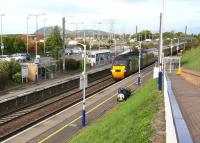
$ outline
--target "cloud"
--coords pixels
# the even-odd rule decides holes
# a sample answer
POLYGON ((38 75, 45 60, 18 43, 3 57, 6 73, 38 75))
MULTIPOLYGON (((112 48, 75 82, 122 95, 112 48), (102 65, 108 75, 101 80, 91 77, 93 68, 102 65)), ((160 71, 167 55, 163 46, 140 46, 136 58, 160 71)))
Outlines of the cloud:
MULTIPOLYGON (((4 33, 26 33, 26 18, 29 13, 46 13, 48 20, 46 23, 47 26, 52 25, 62 25, 62 16, 73 16, 67 19, 67 24, 68 28, 75 29, 75 25, 70 25, 69 22, 84 22, 86 25, 80 25, 79 28, 89 27, 97 29, 99 28, 98 22, 100 21, 103 23, 100 27, 101 29, 109 31, 111 24, 111 17, 113 20, 113 26, 115 31, 123 31, 119 29, 127 30, 123 32, 133 33, 136 25, 141 25, 138 27, 142 30, 147 28, 156 31, 158 30, 159 19, 159 15, 162 10, 162 0, 55 0, 5 0, 7 1, 1 0, 2 1, 0 6, 1 12, 7 14, 3 19, 4 28, 3 29, 4 33), (17 27, 12 25, 20 25, 17 27)), ((164 21, 164 30, 173 30, 179 27, 183 27, 186 25, 193 27, 198 27, 198 23, 200 23, 199 14, 200 5, 200 1, 196 0, 165 0, 164 21)), ((33 18, 30 21, 30 32, 35 32, 35 22, 33 18)), ((38 19, 40 28, 43 24, 42 20, 44 18, 41 17, 38 19)))

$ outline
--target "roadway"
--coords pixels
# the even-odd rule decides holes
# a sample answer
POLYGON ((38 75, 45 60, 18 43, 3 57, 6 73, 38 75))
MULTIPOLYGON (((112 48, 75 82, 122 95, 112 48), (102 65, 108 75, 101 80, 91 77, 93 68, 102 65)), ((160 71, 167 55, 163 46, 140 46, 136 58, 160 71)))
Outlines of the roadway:
MULTIPOLYGON (((33 143, 37 142, 42 143, 64 143, 68 141, 82 129, 81 124, 81 116, 82 102, 79 102, 71 107, 45 120, 8 139, 2 143, 14 143, 18 142, 22 143, 24 142, 33 143)), ((108 112, 114 108, 117 107, 116 94, 117 96, 117 89, 120 87, 128 87, 134 90, 139 87, 135 84, 135 82, 137 78, 137 74, 134 74, 123 80, 105 89, 86 99, 87 125, 91 123, 100 118, 108 112)), ((143 78, 143 82, 145 82, 149 79, 152 78, 152 67, 143 70, 142 73, 143 78)))

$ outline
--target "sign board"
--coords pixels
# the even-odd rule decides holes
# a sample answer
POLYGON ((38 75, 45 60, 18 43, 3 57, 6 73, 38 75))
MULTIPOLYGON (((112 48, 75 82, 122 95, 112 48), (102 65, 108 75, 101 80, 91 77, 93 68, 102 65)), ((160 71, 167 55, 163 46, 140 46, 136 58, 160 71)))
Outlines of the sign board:
POLYGON ((35 58, 37 59, 34 59, 34 62, 35 64, 39 64, 40 61, 39 58, 35 58))
POLYGON ((88 86, 88 82, 87 75, 85 75, 85 85, 84 82, 84 78, 82 74, 80 77, 80 89, 81 91, 84 87, 84 84, 86 89, 88 86))
POLYGON ((154 67, 153 72, 153 79, 158 78, 159 68, 160 67, 154 67))
POLYGON ((28 65, 21 65, 21 72, 22 78, 28 78, 28 65))

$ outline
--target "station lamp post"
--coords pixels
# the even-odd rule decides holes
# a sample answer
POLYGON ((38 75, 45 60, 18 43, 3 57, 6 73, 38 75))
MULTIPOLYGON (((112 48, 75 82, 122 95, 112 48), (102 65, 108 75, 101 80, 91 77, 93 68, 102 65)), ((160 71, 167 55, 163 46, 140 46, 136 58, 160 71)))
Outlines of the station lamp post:
POLYGON ((99 22, 98 25, 99 25, 98 30, 98 39, 99 49, 100 51, 101 41, 100 43, 101 35, 101 31, 100 33, 101 25, 103 23, 99 22))
POLYGON ((83 80, 83 99, 82 114, 82 127, 85 127, 86 123, 86 117, 85 104, 85 100, 86 102, 85 97, 85 92, 86 94, 85 89, 87 85, 85 84, 87 84, 86 81, 86 45, 85 44, 77 43, 80 45, 84 48, 83 54, 84 66, 82 74, 83 80))
POLYGON ((162 13, 160 13, 160 35, 159 50, 159 66, 158 81, 158 90, 161 91, 162 91, 162 73, 163 75, 162 70, 162 61, 163 57, 162 59, 163 53, 163 30, 162 25, 163 27, 163 22, 162 13))
POLYGON ((1 14, 0 17, 1 15, 1 48, 2 54, 3 56, 4 45, 3 44, 2 31, 2 17, 6 15, 5 14, 1 14))
POLYGON ((172 61, 172 53, 173 45, 173 41, 174 40, 170 39, 170 45, 171 53, 170 66, 170 72, 171 74, 172 61))
POLYGON ((46 15, 43 13, 39 14, 31 14, 28 16, 32 17, 30 16, 35 16, 36 20, 36 59, 37 57, 37 53, 38 52, 37 49, 38 51, 37 47, 38 49, 37 44, 38 40, 37 42, 38 38, 37 40, 38 27, 38 17, 42 15, 46 15))
POLYGON ((83 71, 80 78, 80 89, 83 89, 83 98, 82 105, 83 103, 82 110, 82 127, 85 127, 86 125, 86 111, 85 107, 86 103, 86 97, 85 99, 86 95, 86 91, 85 90, 87 86, 86 70, 86 46, 87 45, 83 44, 77 42, 73 44, 76 45, 80 45, 84 48, 83 49, 82 55, 84 63, 82 64, 84 64, 83 67, 83 71))
POLYGON ((27 21, 27 46, 26 44, 27 48, 27 52, 28 54, 29 41, 29 36, 28 27, 29 29, 28 24, 28 20, 30 19, 29 15, 26 19, 27 21))
POLYGON ((46 27, 45 22, 48 20, 45 18, 43 19, 44 29, 43 33, 44 35, 44 47, 43 45, 44 49, 44 55, 46 55, 46 27))

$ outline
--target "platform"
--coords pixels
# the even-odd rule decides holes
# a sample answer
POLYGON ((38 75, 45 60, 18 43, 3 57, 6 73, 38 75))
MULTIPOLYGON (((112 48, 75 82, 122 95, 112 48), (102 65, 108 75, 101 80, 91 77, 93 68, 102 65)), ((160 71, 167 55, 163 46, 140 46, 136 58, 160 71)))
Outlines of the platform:
MULTIPOLYGON (((16 98, 18 96, 22 96, 27 93, 27 94, 35 91, 50 87, 51 86, 67 81, 80 77, 80 73, 77 73, 74 75, 67 74, 60 77, 56 78, 52 80, 38 81, 37 83, 31 84, 24 86, 22 86, 18 88, 6 91, 4 91, 1 93, 0 94, 0 103, 2 103, 2 102, 16 98)), ((90 74, 88 73, 94 73, 105 69, 109 69, 111 66, 111 64, 104 66, 94 69, 91 70, 86 73, 90 74)))
POLYGON ((199 143, 200 141, 200 107, 199 109, 200 101, 200 88, 197 87, 188 82, 181 77, 174 73, 173 73, 168 74, 168 75, 172 83, 172 89, 173 91, 180 108, 183 116, 185 120, 191 134, 194 142, 197 143, 199 143))

